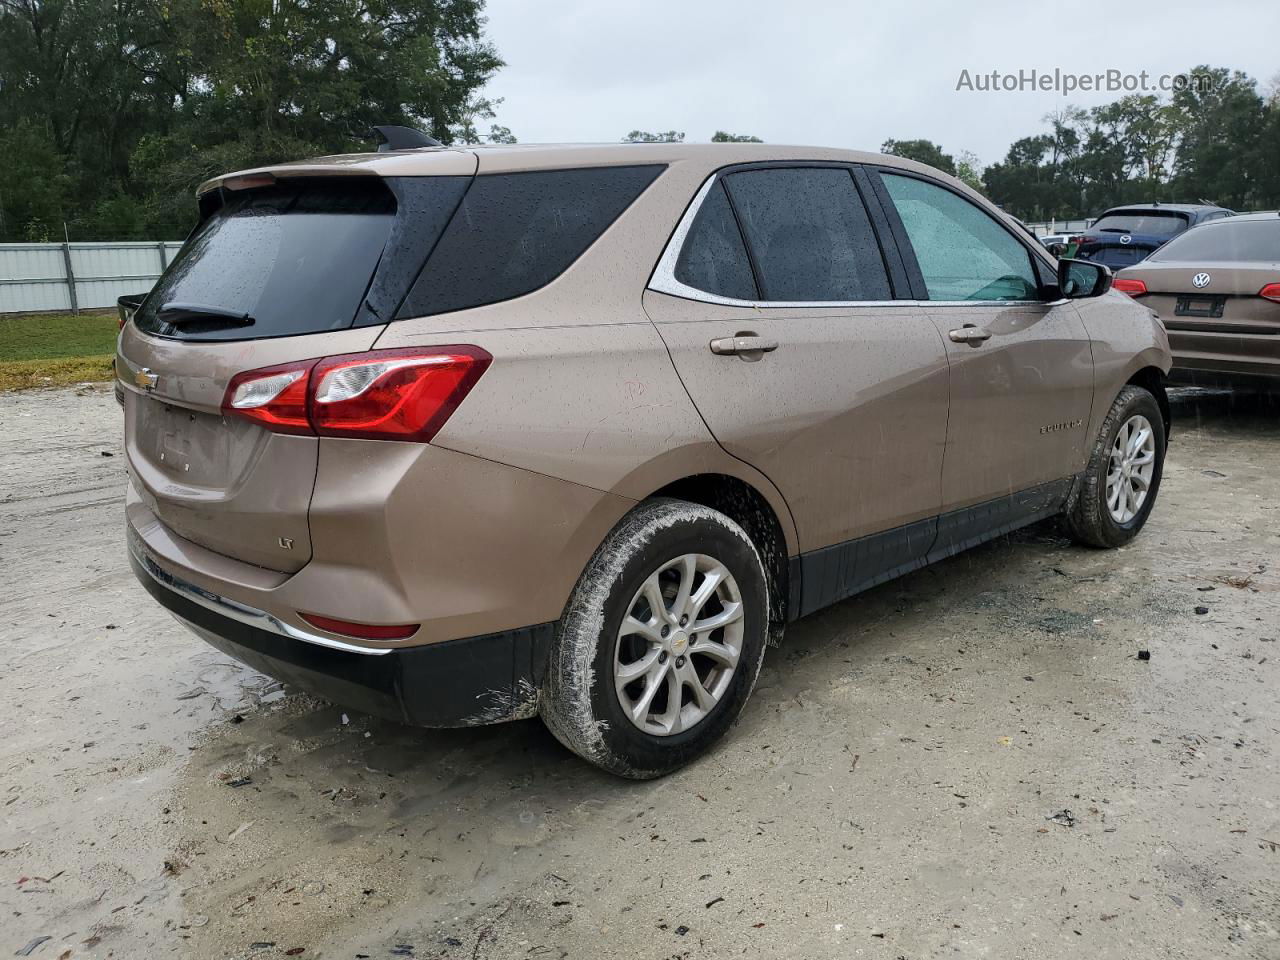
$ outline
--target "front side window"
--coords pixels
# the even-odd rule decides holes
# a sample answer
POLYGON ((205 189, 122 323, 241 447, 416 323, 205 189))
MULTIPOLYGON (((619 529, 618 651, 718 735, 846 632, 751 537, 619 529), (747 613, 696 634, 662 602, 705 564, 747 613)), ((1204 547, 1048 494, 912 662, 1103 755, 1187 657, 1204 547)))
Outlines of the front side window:
POLYGON ((710 189, 699 209, 682 247, 674 271, 676 280, 690 287, 722 297, 746 300, 758 300, 758 293, 743 240, 727 198, 722 180, 717 180, 710 189))
POLYGON ((1039 299, 1039 288, 1028 250, 991 216, 966 199, 942 187, 914 177, 886 174, 881 177, 903 224, 916 257, 930 301, 991 301, 1039 299))
POLYGON ((891 300, 892 293, 883 259, 870 222, 848 169, 815 167, 811 168, 769 168, 733 173, 724 179, 753 256, 762 300, 783 302, 891 300))

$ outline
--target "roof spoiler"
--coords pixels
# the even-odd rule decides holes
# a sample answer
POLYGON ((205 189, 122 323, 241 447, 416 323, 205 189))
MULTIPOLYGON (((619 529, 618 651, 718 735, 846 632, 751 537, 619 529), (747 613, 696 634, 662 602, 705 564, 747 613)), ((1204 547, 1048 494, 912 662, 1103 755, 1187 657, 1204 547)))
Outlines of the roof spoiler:
POLYGON ((382 125, 371 128, 379 142, 377 149, 379 153, 427 147, 441 147, 442 143, 419 130, 402 126, 388 125, 382 125))

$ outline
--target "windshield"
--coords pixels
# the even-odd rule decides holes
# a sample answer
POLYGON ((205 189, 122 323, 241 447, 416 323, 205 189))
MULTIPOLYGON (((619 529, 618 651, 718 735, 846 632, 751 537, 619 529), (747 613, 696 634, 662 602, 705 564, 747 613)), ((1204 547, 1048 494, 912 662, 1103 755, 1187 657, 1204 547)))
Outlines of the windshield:
POLYGON ((1280 262, 1280 216, 1269 220, 1230 220, 1203 226, 1188 231, 1166 245, 1149 259, 1156 261, 1260 262, 1280 262))
POLYGON ((348 178, 345 182, 321 180, 284 181, 266 188, 228 194, 226 202, 196 229, 135 316, 139 328, 149 333, 185 339, 218 340, 272 337, 337 329, 350 326, 389 236, 396 208, 394 196, 380 180, 348 178), (209 310, 208 318, 175 320, 175 310, 162 310, 166 304, 195 305, 209 310), (231 324, 212 315, 217 312, 239 314, 247 320, 231 324))
POLYGON ((1116 233, 1161 236, 1172 236, 1187 228, 1188 221, 1186 217, 1178 214, 1147 212, 1106 214, 1089 228, 1089 233, 1116 233))

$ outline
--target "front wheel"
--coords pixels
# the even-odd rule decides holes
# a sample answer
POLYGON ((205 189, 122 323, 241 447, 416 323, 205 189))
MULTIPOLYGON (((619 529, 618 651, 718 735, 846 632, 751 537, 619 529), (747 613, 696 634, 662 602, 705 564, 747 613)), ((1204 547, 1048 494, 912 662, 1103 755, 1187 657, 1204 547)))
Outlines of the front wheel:
POLYGON ((741 711, 755 683, 765 650, 768 625, 768 588, 763 564, 751 539, 733 519, 708 507, 675 500, 653 500, 636 507, 606 538, 579 581, 557 631, 540 706, 545 724, 562 743, 584 758, 613 773, 636 779, 654 778, 688 764, 721 737, 741 711))
POLYGON ((1166 434, 1161 410, 1154 396, 1142 387, 1127 385, 1118 395, 1102 425, 1075 499, 1066 512, 1068 527, 1074 539, 1087 545, 1103 548, 1119 547, 1133 539, 1146 522, 1154 505, 1161 480, 1166 448, 1166 434))

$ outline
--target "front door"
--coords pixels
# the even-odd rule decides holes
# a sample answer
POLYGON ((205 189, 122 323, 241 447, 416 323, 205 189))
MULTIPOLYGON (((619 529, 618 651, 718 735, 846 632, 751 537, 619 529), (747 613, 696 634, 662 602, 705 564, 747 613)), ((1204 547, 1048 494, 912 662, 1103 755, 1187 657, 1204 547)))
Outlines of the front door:
POLYGON ((908 267, 927 300, 924 305, 944 342, 950 363, 950 417, 942 479, 943 513, 952 515, 940 530, 939 547, 962 547, 1000 527, 1023 523, 1033 515, 1056 511, 1070 478, 1084 468, 1093 390, 1093 362, 1089 337, 1074 306, 1065 300, 1046 302, 1041 293, 1053 275, 1048 263, 1004 223, 956 191, 923 177, 881 170, 881 184, 906 236, 908 267))
POLYGON ((922 562, 933 541, 942 497, 941 476, 947 417, 947 361, 943 341, 927 313, 907 299, 896 300, 868 213, 847 166, 749 168, 720 177, 705 187, 681 248, 663 259, 643 303, 665 341, 684 385, 720 445, 770 478, 790 505, 804 554, 802 610, 806 612, 922 562))

